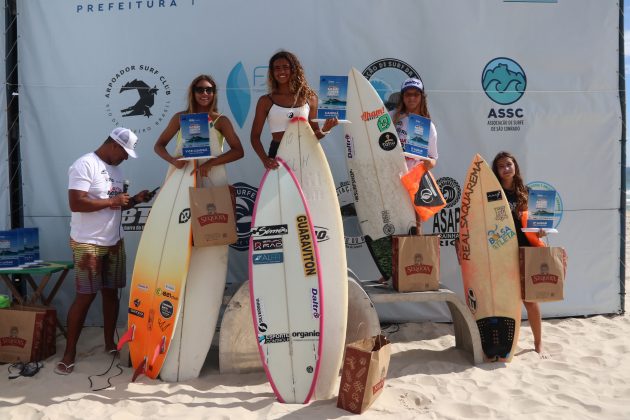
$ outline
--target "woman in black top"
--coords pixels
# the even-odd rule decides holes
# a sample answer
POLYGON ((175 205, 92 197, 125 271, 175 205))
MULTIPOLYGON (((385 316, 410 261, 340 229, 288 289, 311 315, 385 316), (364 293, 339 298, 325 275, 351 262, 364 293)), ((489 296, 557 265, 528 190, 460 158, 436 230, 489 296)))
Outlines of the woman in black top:
MULTIPOLYGON (((527 218, 528 196, 528 189, 524 184, 516 158, 511 154, 507 152, 500 152, 495 157, 492 164, 492 170, 497 177, 501 184, 511 209, 511 214, 514 221, 519 246, 546 246, 540 239, 546 233, 541 230, 537 233, 524 233, 521 229, 526 222, 527 218)), ((535 351, 539 354, 541 358, 548 358, 547 354, 543 352, 542 337, 542 323, 540 309, 537 302, 524 302, 534 339, 535 345, 535 351)))

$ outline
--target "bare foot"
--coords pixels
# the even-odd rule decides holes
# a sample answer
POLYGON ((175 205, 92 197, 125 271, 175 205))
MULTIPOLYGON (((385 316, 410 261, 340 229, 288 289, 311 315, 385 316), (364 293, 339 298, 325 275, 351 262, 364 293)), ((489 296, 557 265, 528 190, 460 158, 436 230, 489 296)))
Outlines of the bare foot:
POLYGON ((538 354, 541 359, 550 359, 551 357, 551 355, 549 353, 545 352, 543 348, 542 343, 535 345, 535 350, 538 354))

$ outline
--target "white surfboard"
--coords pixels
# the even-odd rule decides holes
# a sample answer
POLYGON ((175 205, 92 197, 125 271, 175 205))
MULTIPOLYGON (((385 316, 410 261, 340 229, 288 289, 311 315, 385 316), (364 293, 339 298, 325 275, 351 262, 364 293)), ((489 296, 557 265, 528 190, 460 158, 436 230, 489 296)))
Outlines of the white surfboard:
POLYGON ((511 361, 518 341, 521 319, 521 301, 519 271, 518 243, 509 205, 499 182, 491 169, 480 155, 475 155, 466 177, 462 197, 460 220, 460 256, 462 275, 467 304, 476 319, 481 338, 485 359, 489 361, 511 361))
MULTIPOLYGON (((218 246, 194 247, 193 245, 185 289, 180 302, 181 310, 168 353, 160 374, 161 379, 171 382, 182 381, 198 377, 206 358, 212 342, 224 292, 228 263, 228 245, 216 245, 218 246)), ((207 177, 201 178, 201 187, 228 185, 226 170, 224 165, 212 167, 207 177)), ((210 145, 212 156, 219 156, 222 152, 222 145, 219 141, 217 130, 210 128, 210 145)), ((199 166, 206 160, 198 161, 199 166)))
POLYGON ((415 226, 415 213, 409 196, 400 180, 400 175, 407 172, 403 151, 393 123, 379 95, 369 82, 360 72, 352 68, 348 77, 347 108, 347 118, 353 123, 344 125, 346 146, 346 158, 349 174, 349 180, 353 189, 356 210, 362 233, 374 240, 396 234, 407 234, 410 228, 415 226))
POLYGON ((271 386, 280 402, 295 403, 307 403, 313 394, 320 366, 321 342, 326 339, 321 335, 324 314, 322 306, 324 299, 321 283, 322 272, 319 262, 318 248, 308 206, 295 176, 283 160, 278 158, 279 168, 267 171, 263 177, 257 196, 253 216, 249 252, 249 264, 251 311, 261 359, 271 386))
POLYGON ((343 223, 334 182, 328 162, 320 144, 308 123, 303 120, 296 119, 289 123, 279 147, 277 156, 285 160, 297 177, 310 209, 317 236, 323 276, 324 307, 323 311, 330 322, 324 321, 324 338, 321 366, 315 394, 315 399, 329 399, 338 391, 337 379, 342 362, 346 332, 348 299, 347 264, 343 223))

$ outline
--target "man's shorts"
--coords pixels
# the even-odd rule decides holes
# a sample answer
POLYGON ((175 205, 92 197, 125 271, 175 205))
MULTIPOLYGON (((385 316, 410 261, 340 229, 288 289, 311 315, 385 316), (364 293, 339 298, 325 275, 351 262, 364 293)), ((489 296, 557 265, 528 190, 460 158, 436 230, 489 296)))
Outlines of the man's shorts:
POLYGON ((126 257, 123 239, 113 246, 103 246, 85 243, 80 243, 70 239, 70 246, 73 252, 76 292, 82 294, 94 294, 103 288, 112 289, 123 288, 126 284, 126 257))

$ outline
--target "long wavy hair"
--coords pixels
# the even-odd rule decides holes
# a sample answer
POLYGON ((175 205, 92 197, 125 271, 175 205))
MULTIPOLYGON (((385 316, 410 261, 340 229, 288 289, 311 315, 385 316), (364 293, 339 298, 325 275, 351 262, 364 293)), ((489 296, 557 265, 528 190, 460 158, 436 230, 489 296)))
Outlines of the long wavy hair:
POLYGON ((210 104, 210 112, 218 112, 218 90, 217 85, 213 78, 210 75, 202 74, 192 80, 189 86, 187 96, 188 96, 186 113, 194 113, 198 112, 193 90, 197 83, 204 80, 210 83, 215 89, 212 102, 210 104))
POLYGON ((500 151, 494 158, 492 164, 492 169, 496 177, 500 180, 498 168, 498 164, 499 160, 507 158, 513 161, 515 169, 515 173, 513 179, 513 185, 515 194, 517 199, 516 208, 519 211, 526 211, 528 204, 528 189, 524 183, 520 172, 520 168, 516 159, 511 153, 504 151, 500 151))
POLYGON ((295 102, 301 104, 305 103, 312 97, 316 95, 314 91, 309 85, 306 79, 303 68, 297 57, 292 53, 284 50, 280 50, 269 59, 268 76, 267 81, 269 92, 273 93, 277 92, 278 87, 278 83, 273 76, 273 66, 275 61, 279 59, 285 59, 289 62, 291 73, 289 84, 290 91, 295 97, 295 102))
MULTIPOLYGON (((408 112, 404 103, 403 96, 403 92, 399 92, 398 101, 396 106, 393 120, 395 125, 401 118, 401 116, 407 114, 408 112)), ((420 104, 420 111, 419 115, 429 119, 431 118, 428 108, 428 102, 427 97, 424 90, 420 90, 422 100, 420 104)))

